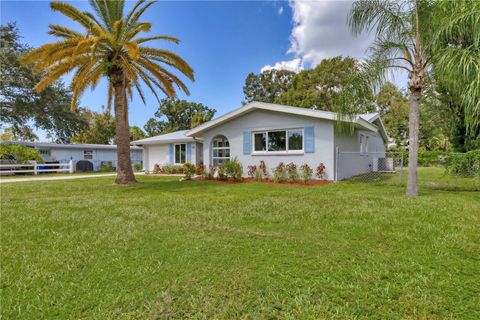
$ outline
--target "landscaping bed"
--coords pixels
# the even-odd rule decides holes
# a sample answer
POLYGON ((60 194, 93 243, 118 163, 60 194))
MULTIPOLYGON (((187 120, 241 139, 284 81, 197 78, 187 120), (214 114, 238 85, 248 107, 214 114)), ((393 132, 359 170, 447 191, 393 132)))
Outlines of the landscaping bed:
POLYGON ((328 180, 310 180, 306 182, 297 181, 293 182, 285 181, 279 182, 275 182, 271 180, 266 179, 260 180, 253 178, 242 178, 241 180, 237 180, 230 178, 227 180, 212 179, 208 179, 203 177, 196 177, 192 180, 201 181, 210 181, 223 184, 251 183, 257 183, 273 185, 286 185, 290 186, 294 185, 299 186, 314 186, 330 184, 334 183, 334 181, 328 180))

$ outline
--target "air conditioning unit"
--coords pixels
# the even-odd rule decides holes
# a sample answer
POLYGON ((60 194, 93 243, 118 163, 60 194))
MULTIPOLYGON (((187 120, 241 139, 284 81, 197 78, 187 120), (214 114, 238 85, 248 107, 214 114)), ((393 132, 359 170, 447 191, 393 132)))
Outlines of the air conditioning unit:
POLYGON ((395 172, 394 163, 394 159, 392 158, 374 158, 373 161, 373 166, 372 170, 375 172, 395 172))

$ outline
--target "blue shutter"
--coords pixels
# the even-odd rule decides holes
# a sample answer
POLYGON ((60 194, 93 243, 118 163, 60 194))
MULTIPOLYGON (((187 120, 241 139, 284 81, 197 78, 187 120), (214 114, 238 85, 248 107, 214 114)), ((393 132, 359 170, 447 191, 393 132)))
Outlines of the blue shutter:
POLYGON ((304 128, 305 142, 304 141, 305 145, 304 148, 305 148, 304 152, 307 153, 314 153, 315 151, 314 129, 314 127, 313 126, 309 126, 304 128))
POLYGON ((191 143, 187 143, 186 146, 186 160, 187 162, 191 162, 191 143))
POLYGON ((173 144, 169 144, 169 164, 174 164, 174 146, 173 144))
POLYGON ((243 154, 245 155, 249 155, 251 152, 251 136, 250 131, 243 131, 243 154))

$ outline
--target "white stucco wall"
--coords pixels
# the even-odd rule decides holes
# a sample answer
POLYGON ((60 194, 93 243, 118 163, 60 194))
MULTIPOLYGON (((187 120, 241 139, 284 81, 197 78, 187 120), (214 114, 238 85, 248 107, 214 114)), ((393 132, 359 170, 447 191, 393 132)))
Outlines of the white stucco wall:
POLYGON ((337 163, 337 180, 341 180, 353 176, 372 171, 374 158, 380 158, 385 157, 386 148, 382 137, 377 133, 370 131, 356 129, 352 134, 339 132, 335 132, 335 146, 339 151, 337 163), (368 148, 365 152, 361 152, 360 145, 360 134, 363 134, 364 138, 368 137, 368 148))
MULTIPOLYGON (((143 146, 143 153, 144 169, 149 172, 153 171, 155 164, 162 166, 163 165, 169 164, 170 159, 169 156, 169 147, 170 143, 166 143, 160 144, 151 144, 143 146)), ((202 143, 198 142, 190 142, 191 146, 191 162, 197 165, 202 161, 202 143)), ((184 141, 179 143, 185 143, 184 141)))
POLYGON ((273 168, 281 162, 288 163, 293 162, 299 167, 303 164, 307 164, 315 171, 316 167, 322 162, 326 167, 327 179, 333 179, 334 169, 334 143, 333 122, 326 120, 271 111, 261 110, 256 110, 209 130, 202 135, 203 141, 203 156, 204 162, 207 167, 211 164, 211 151, 212 139, 218 135, 224 135, 229 140, 231 158, 237 157, 244 167, 244 176, 247 176, 247 169, 248 165, 259 165, 260 161, 265 161, 269 174, 273 168), (253 131, 283 129, 290 129, 303 128, 308 126, 313 126, 314 130, 315 152, 291 155, 285 154, 269 154, 257 155, 253 154, 243 155, 243 132, 246 130, 253 131))

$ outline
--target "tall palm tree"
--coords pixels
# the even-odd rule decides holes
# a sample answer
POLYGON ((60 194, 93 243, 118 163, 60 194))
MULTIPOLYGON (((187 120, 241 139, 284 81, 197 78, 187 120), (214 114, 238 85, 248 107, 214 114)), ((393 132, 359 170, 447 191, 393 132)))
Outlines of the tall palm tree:
POLYGON ((89 0, 94 13, 80 11, 71 5, 61 2, 50 3, 52 10, 57 11, 78 23, 83 29, 83 33, 58 25, 50 25, 49 34, 61 39, 56 42, 46 44, 25 54, 21 59, 22 64, 33 65, 34 72, 42 72, 42 79, 34 89, 40 92, 65 74, 74 71, 71 86, 73 94, 71 107, 75 110, 80 96, 88 87, 95 88, 103 76, 109 81, 108 98, 108 106, 114 101, 118 166, 116 184, 124 184, 136 182, 131 165, 127 97, 132 98, 134 88, 145 104, 145 97, 140 85, 145 84, 159 101, 156 89, 171 97, 175 96, 177 88, 189 94, 187 87, 177 76, 166 68, 170 67, 177 70, 193 81, 194 75, 192 68, 179 56, 169 51, 146 46, 142 44, 155 40, 163 40, 178 43, 178 39, 164 35, 140 37, 141 33, 150 31, 152 23, 139 21, 143 14, 155 1, 138 0, 124 16, 124 0, 109 1, 103 0, 89 0))
POLYGON ((409 124, 409 152, 408 175, 406 194, 410 196, 418 196, 418 183, 417 170, 419 138, 419 107, 431 60, 431 26, 428 22, 431 18, 432 12, 431 8, 432 4, 429 0, 406 0, 402 1, 390 0, 358 0, 353 3, 349 18, 349 24, 354 34, 358 34, 364 31, 375 32, 375 40, 373 45, 369 48, 371 55, 369 63, 377 75, 385 75, 387 71, 394 69, 406 71, 409 77, 408 88, 410 95, 409 124))

